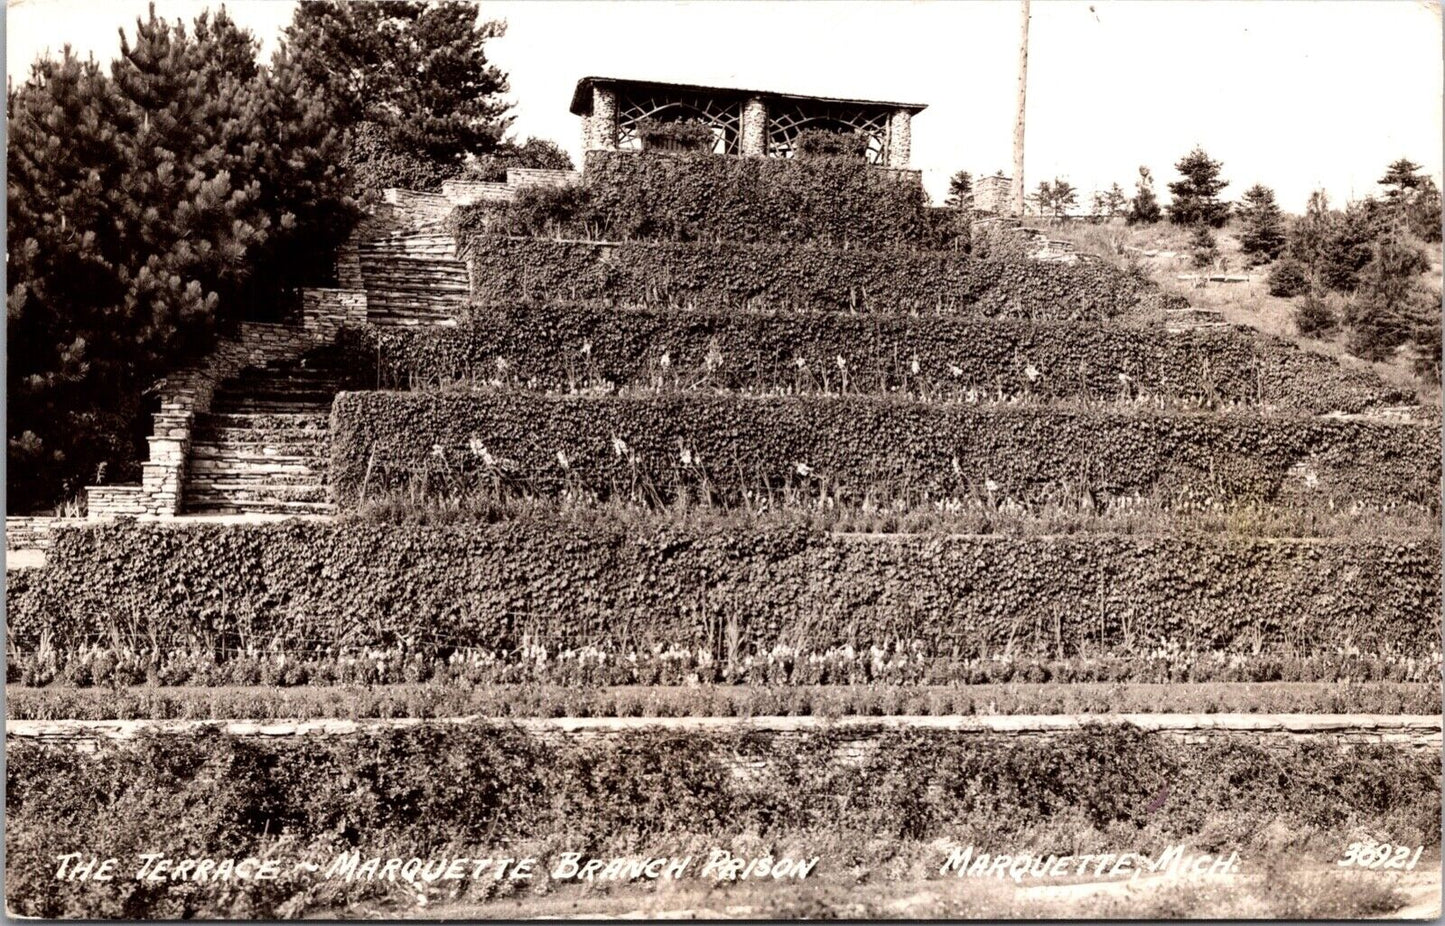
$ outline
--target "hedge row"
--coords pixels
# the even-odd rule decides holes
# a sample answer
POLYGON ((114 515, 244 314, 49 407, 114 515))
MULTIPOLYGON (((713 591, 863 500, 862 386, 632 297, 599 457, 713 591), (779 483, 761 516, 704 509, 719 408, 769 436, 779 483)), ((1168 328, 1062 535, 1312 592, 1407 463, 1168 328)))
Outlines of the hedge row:
POLYGON ((1187 746, 1124 727, 1090 728, 1045 742, 1006 736, 888 733, 855 764, 835 761, 840 734, 638 733, 602 741, 547 741, 501 727, 425 728, 283 742, 225 736, 145 737, 133 743, 104 745, 96 755, 29 744, 7 745, 6 896, 11 913, 44 918, 280 918, 343 908, 366 896, 477 900, 496 895, 497 879, 336 884, 296 870, 298 860, 328 866, 337 855, 356 849, 363 857, 537 857, 532 879, 506 888, 544 895, 558 886, 549 876, 563 851, 605 857, 627 854, 694 856, 687 875, 695 878, 713 847, 728 847, 739 854, 820 858, 813 876, 830 884, 856 882, 859 859, 884 867, 876 843, 885 839, 894 854, 923 855, 923 872, 936 871, 944 857, 931 840, 1060 855, 1128 849, 1154 855, 1186 839, 1199 851, 1247 854, 1278 841, 1271 832, 1343 842, 1360 831, 1396 843, 1439 845, 1439 756, 1374 746, 1345 751, 1315 743, 1274 748, 1236 741, 1187 746), (177 858, 279 857, 286 861, 277 880, 208 885, 133 877, 142 852, 177 858), (57 855, 122 859, 115 882, 56 880, 57 855))
POLYGON ((546 390, 569 388, 593 380, 625 385, 698 384, 733 389, 791 388, 802 391, 841 386, 840 356, 856 388, 879 392, 905 390, 958 398, 972 388, 991 394, 1113 399, 1138 394, 1223 404, 1247 402, 1299 413, 1356 412, 1415 399, 1369 372, 1343 368, 1337 361, 1242 327, 1171 332, 1155 327, 1110 327, 1078 322, 981 320, 945 315, 872 314, 621 309, 587 304, 497 306, 458 327, 369 327, 361 335, 378 357, 382 387, 423 388, 464 380, 507 380, 546 390))
POLYGON ((744 158, 710 154, 671 154, 595 151, 586 155, 584 185, 596 216, 603 222, 608 238, 683 241, 787 242, 818 241, 879 246, 935 242, 927 195, 916 176, 900 177, 857 160, 836 157, 811 159, 744 158))
POLYGON ((604 299, 633 304, 773 307, 830 311, 955 312, 988 317, 1097 320, 1146 312, 1182 301, 1165 295, 1149 282, 1102 264, 981 259, 945 252, 849 249, 813 245, 566 241, 479 234, 468 236, 463 248, 470 268, 473 295, 480 303, 604 299))
POLYGON ((672 645, 693 652, 757 654, 788 646, 806 654, 843 646, 904 648, 925 657, 968 659, 1002 653, 1060 658, 1078 651, 1140 653, 1162 646, 1190 651, 1271 649, 1304 654, 1355 645, 1365 652, 1433 653, 1439 647, 1440 555, 1438 541, 1278 541, 1097 536, 1018 538, 837 535, 806 531, 660 530, 650 533, 537 519, 441 527, 304 522, 245 525, 119 523, 58 530, 46 568, 12 573, 7 616, 11 645, 29 651, 44 639, 63 649, 96 640, 166 648, 257 647, 467 646, 514 650, 527 641, 559 649, 595 645, 615 654, 672 645))
POLYGON ((398 479, 413 479, 429 471, 467 469, 484 485, 497 476, 521 480, 533 492, 587 490, 606 495, 637 488, 667 499, 704 486, 730 500, 788 485, 814 493, 824 486, 860 499, 866 493, 965 497, 989 491, 1027 503, 1089 490, 1111 496, 1133 493, 1198 500, 1274 500, 1291 493, 1385 505, 1404 501, 1434 505, 1440 484, 1439 427, 1318 418, 1281 418, 1242 414, 1173 413, 925 402, 878 396, 758 396, 693 392, 635 396, 570 396, 501 390, 430 393, 363 392, 339 394, 332 407, 330 481, 337 501, 348 505, 398 479))

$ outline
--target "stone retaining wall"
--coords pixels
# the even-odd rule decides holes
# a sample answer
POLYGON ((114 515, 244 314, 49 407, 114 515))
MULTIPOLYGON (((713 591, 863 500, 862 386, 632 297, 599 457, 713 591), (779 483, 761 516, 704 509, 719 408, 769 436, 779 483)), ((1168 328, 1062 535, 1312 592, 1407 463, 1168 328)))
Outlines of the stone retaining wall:
POLYGON ((272 721, 230 720, 58 720, 54 721, 8 720, 6 737, 93 750, 102 739, 127 739, 148 732, 187 736, 213 727, 228 735, 272 737, 348 736, 423 725, 469 725, 499 723, 543 738, 595 738, 648 730, 715 732, 753 732, 795 736, 840 730, 849 734, 837 753, 838 760, 858 759, 875 747, 882 734, 896 730, 928 731, 942 735, 967 736, 1002 733, 1023 737, 1046 738, 1065 734, 1091 724, 1131 724, 1149 733, 1194 745, 1245 738, 1265 747, 1286 747, 1302 741, 1328 742, 1345 749, 1365 745, 1390 745, 1412 750, 1441 749, 1441 717, 1433 715, 1249 714, 1122 714, 1114 715, 1076 715, 768 717, 596 718, 509 718, 465 717, 420 719, 272 721))
POLYGON ((5 517, 5 549, 9 551, 30 550, 43 550, 51 545, 51 532, 55 527, 68 522, 73 524, 76 519, 37 516, 33 517, 5 517))

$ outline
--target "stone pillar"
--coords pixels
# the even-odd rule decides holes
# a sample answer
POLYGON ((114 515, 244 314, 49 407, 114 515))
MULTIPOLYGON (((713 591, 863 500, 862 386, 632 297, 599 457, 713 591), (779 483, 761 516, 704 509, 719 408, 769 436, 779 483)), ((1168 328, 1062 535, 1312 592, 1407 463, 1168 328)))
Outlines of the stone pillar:
POLYGON ((767 155, 767 135, 768 111, 766 103, 761 98, 751 98, 744 105, 741 120, 741 131, 739 147, 739 153, 744 156, 760 157, 767 155))
POLYGON ((588 136, 586 146, 587 150, 616 150, 618 146, 617 119, 617 100, 616 91, 611 88, 594 85, 592 113, 585 126, 588 136))
POLYGON ((889 138, 886 162, 886 166, 897 168, 908 168, 911 155, 911 113, 903 108, 892 111, 889 120, 889 138))

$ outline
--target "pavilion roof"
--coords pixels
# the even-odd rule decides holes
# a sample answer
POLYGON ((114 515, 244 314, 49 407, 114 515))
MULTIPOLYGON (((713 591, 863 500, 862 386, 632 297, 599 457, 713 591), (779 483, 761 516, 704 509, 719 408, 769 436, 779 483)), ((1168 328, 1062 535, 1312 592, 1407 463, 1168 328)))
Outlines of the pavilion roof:
POLYGON ((597 76, 586 76, 578 81, 570 106, 570 112, 576 115, 590 115, 592 106, 592 88, 597 85, 646 90, 675 90, 721 97, 735 97, 741 100, 753 97, 775 100, 807 101, 890 110, 902 109, 915 114, 926 108, 926 104, 853 99, 723 87, 597 76))

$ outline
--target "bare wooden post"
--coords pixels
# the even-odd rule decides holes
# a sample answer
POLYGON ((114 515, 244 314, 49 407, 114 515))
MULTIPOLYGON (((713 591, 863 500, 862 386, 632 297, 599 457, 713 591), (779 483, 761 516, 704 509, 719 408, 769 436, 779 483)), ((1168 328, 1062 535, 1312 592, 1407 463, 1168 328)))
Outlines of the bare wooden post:
POLYGON ((1017 103, 1015 130, 1014 134, 1012 196, 1014 213, 1019 216, 1024 215, 1024 146, 1028 45, 1028 35, 1030 15, 1030 0, 1021 0, 1021 33, 1019 55, 1017 103))

